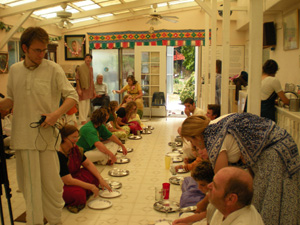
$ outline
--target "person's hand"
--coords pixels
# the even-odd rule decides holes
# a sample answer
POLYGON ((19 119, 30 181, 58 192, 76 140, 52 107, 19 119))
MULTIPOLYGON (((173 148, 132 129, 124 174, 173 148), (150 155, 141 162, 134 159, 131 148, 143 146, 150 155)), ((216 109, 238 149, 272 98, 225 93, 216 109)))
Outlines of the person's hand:
POLYGON ((186 107, 184 111, 187 116, 190 116, 190 112, 186 107))
POLYGON ((123 152, 123 155, 127 155, 127 149, 123 144, 122 148, 123 152))
POLYGON ((172 225, 177 225, 186 224, 186 222, 185 224, 182 218, 178 219, 177 219, 172 222, 172 225))
POLYGON ((77 92, 80 97, 82 96, 82 90, 81 89, 77 89, 77 92))
POLYGON ((44 114, 42 115, 47 117, 46 118, 42 124, 41 123, 41 127, 42 127, 46 128, 50 126, 54 126, 59 118, 59 117, 56 113, 52 112, 54 113, 44 114))
POLYGON ((99 188, 93 184, 91 184, 91 187, 90 189, 93 193, 95 198, 96 197, 97 197, 99 193, 99 188))
POLYGON ((187 158, 188 157, 184 158, 184 162, 183 160, 184 164, 188 164, 189 163, 189 159, 187 158))
POLYGON ((117 160, 116 156, 113 154, 110 156, 111 164, 112 166, 117 160))
POLYGON ((109 187, 109 183, 108 185, 107 183, 102 177, 99 179, 99 183, 103 191, 105 187, 107 189, 110 191, 108 192, 112 192, 112 190, 110 186, 109 187))

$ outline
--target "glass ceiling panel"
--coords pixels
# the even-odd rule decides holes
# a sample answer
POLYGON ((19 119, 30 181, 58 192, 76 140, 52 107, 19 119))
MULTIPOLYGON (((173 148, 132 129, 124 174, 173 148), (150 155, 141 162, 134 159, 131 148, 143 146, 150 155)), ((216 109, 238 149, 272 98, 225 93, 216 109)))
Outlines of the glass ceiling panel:
POLYGON ((19 6, 20 5, 29 3, 37 1, 35 0, 20 0, 22 1, 18 1, 8 4, 7 5, 11 7, 19 6))
POLYGON ((118 0, 113 0, 115 1, 109 1, 101 3, 98 3, 103 7, 105 7, 115 5, 121 4, 122 3, 118 0))
POLYGON ((94 5, 83 6, 80 8, 86 11, 100 8, 100 6, 96 4, 92 4, 94 5))
POLYGON ((86 5, 91 5, 96 4, 94 2, 89 0, 85 0, 85 1, 74 2, 73 4, 77 6, 77 7, 88 6, 86 5))
POLYGON ((194 2, 194 0, 179 0, 175 1, 169 2, 169 5, 182 4, 183 3, 194 2))
POLYGON ((75 23, 87 21, 92 20, 94 19, 91 17, 85 17, 87 18, 82 18, 74 20, 71 20, 71 23, 75 24, 75 23))

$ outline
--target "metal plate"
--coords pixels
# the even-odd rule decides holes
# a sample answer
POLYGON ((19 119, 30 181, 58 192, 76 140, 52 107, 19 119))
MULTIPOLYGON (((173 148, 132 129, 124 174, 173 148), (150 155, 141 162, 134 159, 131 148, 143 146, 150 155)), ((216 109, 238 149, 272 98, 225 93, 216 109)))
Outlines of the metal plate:
POLYGON ((101 199, 97 199, 93 200, 88 203, 88 207, 92 209, 96 209, 98 210, 110 208, 112 205, 112 203, 110 201, 101 199))
POLYGON ((141 133, 144 134, 152 134, 152 131, 151 130, 147 130, 147 133, 145 129, 143 129, 141 133))
POLYGON ((122 193, 118 190, 112 190, 112 192, 109 192, 108 190, 104 190, 99 192, 99 196, 103 198, 115 198, 120 196, 121 194, 122 193))
POLYGON ((178 202, 170 201, 166 200, 168 201, 163 201, 155 202, 153 206, 155 210, 159 211, 160 212, 167 213, 171 213, 176 212, 180 209, 179 204, 178 202))
POLYGON ((181 168, 177 170, 177 173, 180 173, 178 174, 183 173, 188 173, 190 171, 183 169, 185 168, 181 168))
POLYGON ((125 164, 130 162, 130 159, 128 158, 118 158, 116 162, 114 163, 119 164, 125 164))
POLYGON ((178 147, 182 146, 182 142, 169 142, 168 145, 171 146, 178 147))
POLYGON ((180 153, 172 152, 168 152, 166 155, 173 157, 179 157, 181 154, 180 153))
POLYGON ((105 180, 107 184, 109 184, 112 189, 118 189, 122 187, 122 183, 118 181, 111 181, 107 178, 104 178, 104 180, 105 180))
POLYGON ((138 140, 142 139, 142 136, 132 135, 127 138, 133 140, 138 140))
POLYGON ((176 163, 183 162, 183 158, 181 157, 172 157, 173 164, 174 163, 176 163))
POLYGON ((185 212, 194 212, 197 208, 197 206, 187 206, 189 207, 180 208, 180 212, 184 213, 185 212))
POLYGON ((113 169, 108 171, 108 175, 115 177, 121 177, 129 175, 129 171, 127 170, 119 169, 115 168, 113 169))
MULTIPOLYGON (((127 148, 127 153, 129 153, 133 151, 133 148, 127 148)), ((123 153, 123 149, 121 148, 120 148, 116 151, 119 153, 123 153)))
POLYGON ((180 176, 172 176, 174 177, 170 177, 169 180, 170 183, 176 185, 180 185, 180 181, 183 181, 184 179, 184 177, 180 176))

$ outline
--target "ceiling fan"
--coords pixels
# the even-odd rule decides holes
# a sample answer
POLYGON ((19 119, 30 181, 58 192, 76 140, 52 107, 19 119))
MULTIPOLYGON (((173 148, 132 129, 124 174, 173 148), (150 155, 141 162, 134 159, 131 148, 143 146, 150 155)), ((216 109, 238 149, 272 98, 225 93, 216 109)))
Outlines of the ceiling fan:
POLYGON ((177 23, 178 22, 177 19, 180 19, 176 16, 163 16, 159 14, 156 13, 157 4, 153 4, 154 13, 149 16, 150 18, 151 19, 147 21, 146 24, 155 25, 157 25, 162 22, 159 21, 162 19, 173 23, 177 23))
POLYGON ((71 23, 69 18, 73 15, 72 14, 71 12, 67 12, 66 9, 67 5, 68 4, 64 3, 61 5, 63 9, 63 11, 57 12, 57 17, 61 18, 61 20, 58 24, 59 27, 62 28, 71 28, 72 25, 73 27, 73 24, 71 23))

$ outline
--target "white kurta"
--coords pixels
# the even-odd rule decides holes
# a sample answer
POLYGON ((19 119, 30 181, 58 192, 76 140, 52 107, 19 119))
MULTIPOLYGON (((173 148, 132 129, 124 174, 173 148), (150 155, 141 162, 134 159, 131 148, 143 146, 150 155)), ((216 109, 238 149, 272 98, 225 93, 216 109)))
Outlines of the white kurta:
POLYGON ((224 220, 223 219, 223 214, 218 210, 216 210, 214 214, 211 222, 210 225, 264 225, 264 223, 262 220, 261 216, 257 211, 253 205, 249 205, 251 206, 246 206, 232 213, 224 220))
MULTIPOLYGON (((52 127, 44 128, 31 128, 30 123, 39 121, 42 114, 50 113, 58 109, 61 97, 65 98, 71 98, 78 101, 78 95, 67 79, 63 70, 59 65, 51 61, 45 60, 35 69, 31 70, 27 69, 22 62, 17 63, 11 66, 8 78, 7 93, 7 97, 13 101, 14 117, 12 123, 11 144, 11 148, 16 150, 17 179, 19 184, 19 187, 23 194, 26 202, 27 224, 43 224, 44 215, 50 224, 59 224, 61 221, 61 210, 65 203, 62 198, 63 184, 59 175, 59 162, 55 149, 58 149, 55 145, 58 134, 58 130, 52 127)), ((56 142, 59 144, 60 140, 56 142)))

